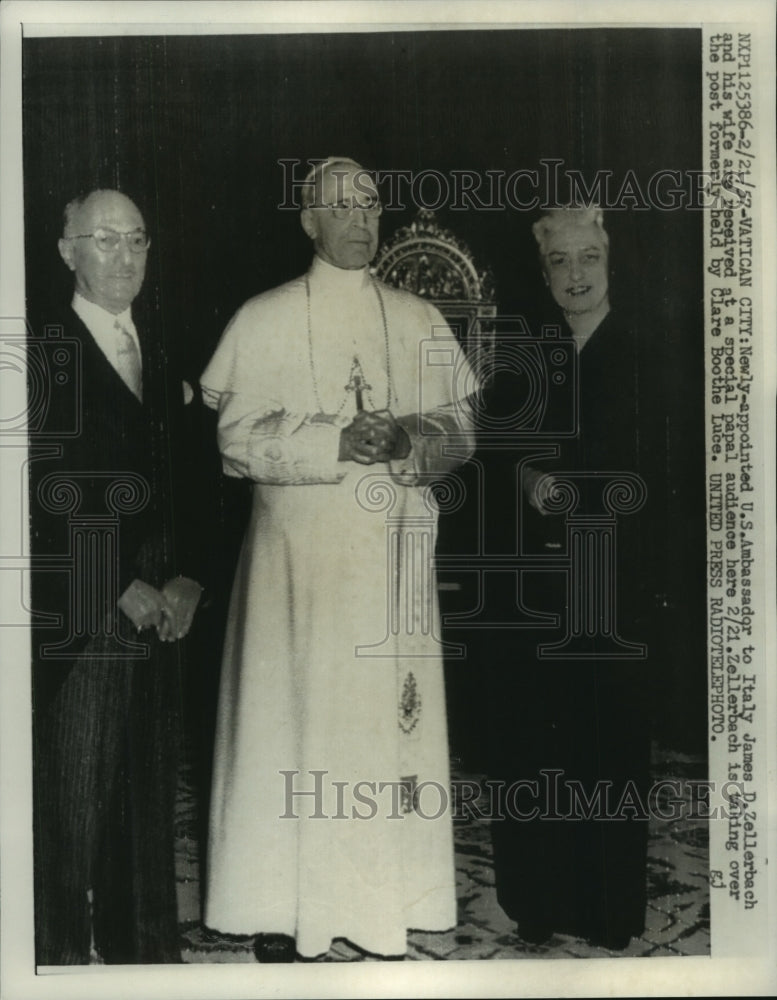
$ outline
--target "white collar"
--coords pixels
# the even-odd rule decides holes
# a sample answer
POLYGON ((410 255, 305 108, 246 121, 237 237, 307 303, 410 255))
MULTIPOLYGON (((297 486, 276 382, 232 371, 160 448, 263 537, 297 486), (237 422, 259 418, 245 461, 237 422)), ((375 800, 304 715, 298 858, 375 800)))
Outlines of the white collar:
POLYGON ((357 269, 350 269, 340 268, 325 261, 317 255, 313 259, 309 273, 311 281, 324 283, 334 288, 352 292, 367 288, 372 280, 368 266, 357 269))
POLYGON ((77 291, 73 295, 72 307, 76 313, 91 331, 92 325, 98 326, 107 329, 113 329, 116 321, 126 328, 130 333, 134 334, 135 330, 129 305, 121 314, 113 314, 86 298, 77 291))

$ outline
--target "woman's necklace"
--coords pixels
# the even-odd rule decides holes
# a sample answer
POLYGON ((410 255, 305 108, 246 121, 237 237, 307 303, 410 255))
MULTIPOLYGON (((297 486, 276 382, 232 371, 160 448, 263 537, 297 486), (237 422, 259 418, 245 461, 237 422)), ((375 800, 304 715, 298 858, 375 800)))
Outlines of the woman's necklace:
MULTIPOLYGON (((361 409, 362 392, 366 391, 370 406, 375 409, 369 389, 373 388, 366 383, 358 356, 354 355, 350 370, 348 383, 345 387, 346 393, 337 411, 339 416, 347 401, 349 392, 354 392, 357 404, 357 409, 361 409)), ((306 274, 305 279, 307 314, 307 326, 310 367, 316 403, 319 412, 324 412, 321 400, 314 362, 313 351, 311 307, 311 296, 309 279, 306 274)), ((383 298, 377 283, 370 281, 378 299, 382 320, 386 360, 387 392, 386 409, 390 408, 392 397, 392 379, 387 320, 383 298)))

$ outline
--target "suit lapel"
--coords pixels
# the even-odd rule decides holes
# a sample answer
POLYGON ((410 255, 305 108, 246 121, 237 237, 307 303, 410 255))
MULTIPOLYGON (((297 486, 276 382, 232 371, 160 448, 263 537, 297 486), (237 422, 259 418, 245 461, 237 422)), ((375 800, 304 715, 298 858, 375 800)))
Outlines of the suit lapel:
MULTIPOLYGON (((131 400, 140 411, 141 407, 140 402, 109 361, 86 326, 77 314, 73 313, 74 321, 76 325, 76 332, 82 344, 84 363, 84 374, 87 388, 89 388, 92 380, 107 393, 120 393, 124 399, 131 400)), ((144 384, 146 372, 146 353, 141 344, 144 384)))

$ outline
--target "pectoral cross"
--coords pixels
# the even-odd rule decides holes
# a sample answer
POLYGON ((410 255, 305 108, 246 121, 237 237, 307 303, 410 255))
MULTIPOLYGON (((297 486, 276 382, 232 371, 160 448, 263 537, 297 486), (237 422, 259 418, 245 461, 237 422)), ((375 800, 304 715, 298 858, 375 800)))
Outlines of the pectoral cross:
POLYGON ((355 393, 355 404, 357 412, 364 410, 363 399, 363 391, 370 391, 373 387, 367 383, 364 377, 358 357, 354 356, 352 367, 348 384, 344 388, 355 393))

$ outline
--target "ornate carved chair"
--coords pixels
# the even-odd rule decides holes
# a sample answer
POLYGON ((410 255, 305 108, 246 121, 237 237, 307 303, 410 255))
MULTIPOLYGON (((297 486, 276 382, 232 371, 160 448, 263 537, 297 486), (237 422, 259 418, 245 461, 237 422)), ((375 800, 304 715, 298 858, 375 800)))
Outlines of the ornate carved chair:
POLYGON ((448 321, 472 362, 478 366, 494 350, 493 329, 489 321, 496 316, 497 306, 495 301, 493 276, 488 268, 478 268, 466 243, 439 224, 433 211, 421 208, 412 224, 399 229, 379 250, 372 267, 373 274, 381 280, 398 288, 405 289, 433 302, 448 321))

